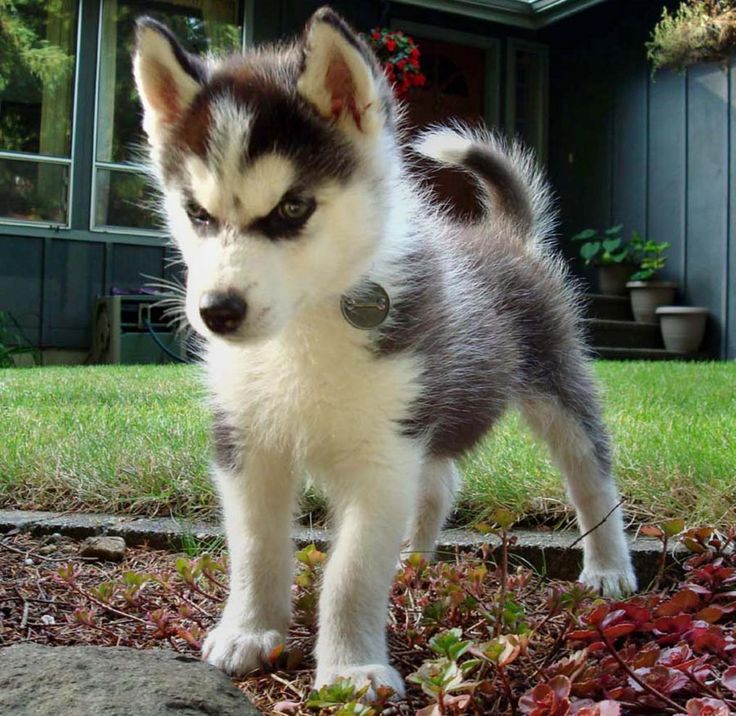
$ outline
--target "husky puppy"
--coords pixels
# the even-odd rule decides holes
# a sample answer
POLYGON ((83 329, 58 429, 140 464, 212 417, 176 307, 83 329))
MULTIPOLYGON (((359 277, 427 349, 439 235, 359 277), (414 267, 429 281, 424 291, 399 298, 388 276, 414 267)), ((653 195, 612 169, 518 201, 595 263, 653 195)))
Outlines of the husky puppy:
POLYGON ((612 596, 636 589, 597 391, 583 344, 577 307, 563 264, 547 244, 552 215, 547 187, 527 153, 485 132, 456 128, 430 130, 417 144, 419 153, 467 170, 478 182, 486 213, 478 222, 457 223, 432 206, 427 194, 408 171, 401 142, 400 111, 372 52, 334 11, 322 7, 293 44, 252 50, 223 59, 193 57, 184 51, 167 29, 149 18, 139 19, 134 66, 153 163, 162 189, 170 229, 187 267, 186 313, 193 327, 204 337, 207 373, 214 415, 215 477, 221 497, 231 564, 230 595, 218 626, 209 633, 202 651, 207 661, 236 675, 262 666, 272 648, 285 640, 290 618, 293 553, 289 533, 301 475, 305 470, 326 489, 335 516, 334 541, 323 579, 316 653, 316 685, 342 677, 403 690, 401 676, 389 665, 385 635, 387 598, 404 538, 409 550, 431 553, 459 483, 455 459, 477 443, 509 406, 516 406, 549 447, 564 477, 583 532, 593 529, 584 539, 583 583, 612 596))

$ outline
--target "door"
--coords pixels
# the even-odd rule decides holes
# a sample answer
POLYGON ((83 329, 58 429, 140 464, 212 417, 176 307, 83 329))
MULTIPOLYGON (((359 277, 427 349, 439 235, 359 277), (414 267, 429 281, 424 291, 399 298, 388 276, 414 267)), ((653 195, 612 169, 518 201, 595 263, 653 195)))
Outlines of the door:
MULTIPOLYGON (((427 79, 425 86, 412 88, 408 96, 408 121, 411 136, 431 124, 444 123, 453 119, 476 125, 484 121, 487 81, 486 73, 488 49, 424 36, 419 32, 412 32, 413 36, 419 47, 421 68, 427 79)), ((457 216, 476 216, 480 210, 473 182, 462 172, 452 169, 436 169, 433 163, 421 161, 422 169, 432 167, 432 188, 439 201, 447 201, 450 209, 457 216)))

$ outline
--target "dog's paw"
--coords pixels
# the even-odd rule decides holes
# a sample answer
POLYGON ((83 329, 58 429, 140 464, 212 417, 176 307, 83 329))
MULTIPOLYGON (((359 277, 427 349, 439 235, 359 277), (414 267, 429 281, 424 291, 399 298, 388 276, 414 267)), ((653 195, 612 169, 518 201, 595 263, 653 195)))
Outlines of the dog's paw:
POLYGON ((371 700, 376 698, 377 689, 381 687, 390 687, 394 693, 394 698, 403 698, 405 691, 404 682, 397 670, 387 664, 369 664, 360 666, 340 667, 318 667, 315 679, 315 688, 319 689, 322 686, 331 684, 342 679, 347 679, 359 689, 369 683, 370 687, 365 698, 371 700))
POLYGON ((621 598, 632 594, 637 591, 637 579, 632 569, 629 568, 621 570, 608 570, 584 569, 579 578, 579 581, 604 596, 611 598, 621 598))
POLYGON ((242 630, 225 624, 221 624, 210 631, 202 646, 202 658, 212 665, 221 669, 230 675, 237 676, 243 675, 261 668, 270 666, 269 656, 273 649, 280 644, 284 643, 284 636, 275 630, 263 631, 259 632, 242 630))

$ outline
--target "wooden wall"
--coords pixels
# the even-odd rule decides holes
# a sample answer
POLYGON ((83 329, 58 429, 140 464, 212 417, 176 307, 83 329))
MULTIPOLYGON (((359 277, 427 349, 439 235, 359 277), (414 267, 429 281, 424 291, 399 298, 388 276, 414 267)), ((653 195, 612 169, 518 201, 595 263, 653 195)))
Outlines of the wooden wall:
POLYGON ((582 228, 623 223, 627 232, 638 230, 656 240, 673 244, 665 277, 680 282, 682 302, 706 306, 711 312, 706 345, 713 356, 736 358, 736 138, 736 59, 723 66, 712 64, 695 67, 683 74, 666 71, 652 77, 643 46, 660 13, 662 1, 637 1, 635 14, 629 0, 612 0, 542 31, 540 38, 550 44, 550 174, 561 201, 561 241, 582 228))
POLYGON ((138 289, 149 280, 144 275, 156 277, 167 275, 165 247, 72 240, 64 238, 2 235, 0 239, 0 308, 9 311, 19 322, 28 339, 37 346, 86 351, 90 345, 91 313, 94 299, 115 287, 126 290, 138 289))

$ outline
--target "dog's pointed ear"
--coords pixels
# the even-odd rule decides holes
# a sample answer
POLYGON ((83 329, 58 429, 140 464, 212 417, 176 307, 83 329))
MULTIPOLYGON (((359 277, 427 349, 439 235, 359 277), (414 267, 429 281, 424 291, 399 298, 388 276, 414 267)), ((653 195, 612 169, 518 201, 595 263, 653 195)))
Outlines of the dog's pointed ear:
POLYGON ((137 89, 141 99, 144 111, 143 127, 153 144, 159 143, 163 134, 185 111, 201 88, 204 78, 204 64, 196 57, 186 52, 167 27, 149 17, 142 17, 137 20, 136 42, 133 60, 134 73, 137 89))
POLYGON ((304 41, 304 65, 298 84, 298 90, 302 97, 312 104, 322 116, 333 121, 350 130, 356 129, 365 134, 373 134, 380 130, 383 123, 379 83, 376 74, 377 68, 370 51, 341 17, 330 8, 324 7, 315 12, 305 28, 304 41))

